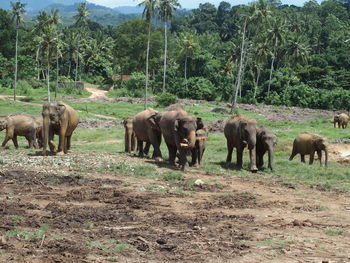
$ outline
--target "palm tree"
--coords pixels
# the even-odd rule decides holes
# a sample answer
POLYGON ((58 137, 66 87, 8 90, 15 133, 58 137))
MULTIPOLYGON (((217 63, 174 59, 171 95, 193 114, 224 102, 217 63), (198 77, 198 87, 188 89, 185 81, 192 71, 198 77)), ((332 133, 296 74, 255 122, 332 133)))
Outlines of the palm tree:
POLYGON ((272 47, 273 45, 273 50, 271 63, 268 87, 267 97, 269 97, 271 84, 272 80, 272 76, 274 68, 274 63, 276 58, 278 45, 282 44, 284 37, 285 24, 284 20, 279 17, 276 17, 272 19, 272 24, 270 29, 268 33, 268 36, 271 41, 272 47))
POLYGON ((146 76, 145 95, 145 102, 144 107, 146 110, 147 106, 147 93, 148 89, 149 73, 149 53, 150 49, 151 29, 151 21, 154 16, 157 6, 158 1, 156 0, 145 0, 138 5, 139 6, 144 6, 143 16, 146 20, 147 21, 149 26, 148 29, 148 39, 147 44, 146 63, 146 76))
POLYGON ((166 78, 167 58, 167 46, 168 42, 167 31, 168 31, 167 27, 168 23, 172 17, 173 15, 173 11, 177 10, 176 9, 176 8, 181 7, 177 0, 160 0, 159 7, 159 9, 160 15, 164 23, 164 38, 165 42, 164 51, 164 62, 163 83, 163 91, 164 93, 166 91, 165 86, 166 82, 166 78))
POLYGON ((58 88, 59 69, 59 56, 62 56, 61 51, 60 49, 62 45, 62 41, 60 41, 60 35, 58 30, 57 29, 58 24, 59 24, 62 22, 59 15, 59 10, 57 9, 52 9, 51 12, 50 21, 49 21, 56 29, 56 35, 57 33, 56 42, 56 79, 55 96, 55 100, 56 100, 58 88))
POLYGON ((15 67, 14 86, 14 101, 16 101, 16 89, 17 85, 18 69, 18 33, 20 24, 23 22, 23 16, 25 12, 25 4, 18 2, 14 2, 16 3, 11 2, 12 10, 12 15, 14 19, 16 27, 16 34, 15 53, 15 67))
POLYGON ((76 82, 78 77, 79 61, 79 52, 81 35, 81 31, 84 30, 88 23, 89 12, 86 6, 86 3, 80 3, 78 6, 77 11, 76 9, 77 13, 74 17, 76 21, 75 24, 75 26, 79 28, 80 30, 77 49, 77 57, 75 75, 75 82, 76 82))
POLYGON ((195 37, 195 33, 191 32, 184 32, 179 34, 179 44, 180 48, 179 55, 181 56, 185 56, 184 73, 185 82, 186 88, 187 90, 187 70, 188 58, 193 56, 198 46, 198 43, 195 37))

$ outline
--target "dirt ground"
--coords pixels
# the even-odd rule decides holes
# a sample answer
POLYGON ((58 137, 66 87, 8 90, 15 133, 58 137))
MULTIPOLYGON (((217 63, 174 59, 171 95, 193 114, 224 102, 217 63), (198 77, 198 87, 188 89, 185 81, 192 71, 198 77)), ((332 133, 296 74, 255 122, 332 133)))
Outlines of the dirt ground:
POLYGON ((30 156, 24 151, 10 154, 0 153, 1 166, 0 173, 0 262, 32 262, 36 263, 57 262, 350 262, 350 208, 349 197, 343 193, 302 186, 282 185, 268 177, 262 176, 246 178, 198 171, 185 174, 185 180, 200 179, 205 183, 186 184, 182 181, 166 181, 160 182, 147 178, 131 175, 117 176, 115 171, 104 168, 111 163, 142 165, 145 160, 123 154, 99 154, 99 159, 90 153, 73 153, 64 157, 50 156, 30 156), (183 191, 174 191, 181 186, 183 191))

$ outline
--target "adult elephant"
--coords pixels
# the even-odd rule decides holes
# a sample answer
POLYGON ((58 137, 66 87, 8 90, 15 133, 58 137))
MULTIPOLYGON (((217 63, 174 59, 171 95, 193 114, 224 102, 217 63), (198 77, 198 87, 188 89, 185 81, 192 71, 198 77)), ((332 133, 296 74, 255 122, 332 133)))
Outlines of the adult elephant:
POLYGON ((255 172, 258 170, 256 164, 256 134, 257 136, 256 120, 248 118, 242 115, 238 115, 231 118, 226 124, 224 128, 224 134, 226 138, 227 142, 227 146, 228 152, 226 162, 231 162, 232 158, 232 154, 233 148, 236 148, 237 154, 237 167, 242 169, 243 163, 243 150, 247 145, 249 150, 250 156, 250 171, 255 172))
POLYGON ((341 127, 344 129, 347 127, 349 119, 349 116, 347 114, 343 113, 339 114, 338 114, 334 116, 334 127, 335 129, 338 124, 338 128, 342 128, 341 127))
POLYGON ((310 155, 309 163, 310 165, 312 164, 314 160, 314 155, 316 151, 320 162, 320 166, 322 163, 322 151, 326 152, 325 153, 325 166, 327 166, 328 158, 328 144, 327 140, 323 137, 319 135, 307 132, 303 132, 305 133, 300 133, 296 138, 293 143, 293 148, 292 153, 289 159, 290 160, 291 160, 296 156, 294 155, 300 154, 301 156, 301 162, 305 162, 305 155, 310 155))
POLYGON ((186 154, 194 149, 196 141, 197 119, 196 117, 189 114, 183 110, 174 110, 165 112, 160 116, 153 116, 153 123, 158 117, 159 121, 159 127, 162 133, 168 149, 169 153, 169 160, 170 164, 175 165, 175 161, 177 150, 179 154, 179 163, 182 170, 184 170, 187 163, 187 159, 186 154))
MULTIPOLYGON (((161 131, 157 128, 157 124, 153 125, 147 120, 153 116, 159 116, 159 112, 152 109, 147 109, 135 115, 132 122, 133 130, 136 136, 137 142, 137 147, 139 152, 139 156, 142 157, 148 153, 150 145, 152 145, 154 149, 152 157, 158 159, 163 157, 160 150, 161 138, 161 131), (143 148, 143 142, 147 142, 145 148, 143 148)), ((158 117, 154 119, 158 122, 158 117)))
POLYGON ((66 104, 62 102, 55 102, 49 103, 43 105, 42 115, 43 117, 43 155, 46 155, 47 145, 48 143, 51 152, 56 152, 57 155, 61 155, 65 154, 70 150, 71 144, 71 137, 79 122, 79 115, 73 108, 66 104), (54 141, 54 136, 55 134, 59 136, 59 141, 58 148, 57 150, 54 141))
POLYGON ((25 114, 12 114, 14 115, 2 116, 0 118, 0 131, 6 128, 6 134, 3 142, 0 148, 4 148, 9 140, 12 140, 16 149, 18 149, 18 145, 17 136, 23 136, 28 140, 29 148, 38 147, 36 140, 37 136, 37 127, 38 125, 36 121, 36 117, 31 115, 25 114))
POLYGON ((271 132, 271 131, 264 127, 260 127, 257 132, 256 150, 257 156, 256 155, 257 161, 257 165, 259 169, 262 168, 264 163, 263 158, 266 152, 268 152, 268 168, 272 170, 273 170, 274 149, 277 144, 277 136, 271 132))

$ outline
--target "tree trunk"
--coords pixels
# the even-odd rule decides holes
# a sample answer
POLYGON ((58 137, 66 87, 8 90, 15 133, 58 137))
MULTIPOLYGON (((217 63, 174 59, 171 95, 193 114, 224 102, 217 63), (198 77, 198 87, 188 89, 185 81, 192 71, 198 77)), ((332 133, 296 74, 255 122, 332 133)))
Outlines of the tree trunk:
POLYGON ((147 46, 146 63, 146 77, 145 94, 144 109, 147 109, 147 99, 148 93, 147 95, 148 90, 149 72, 149 53, 150 47, 151 29, 151 21, 149 21, 148 38, 147 46))
POLYGON ((244 23, 242 41, 241 50, 240 63, 238 72, 236 89, 234 98, 234 102, 232 103, 231 114, 232 112, 234 107, 236 106, 238 93, 239 90, 241 85, 241 81, 243 66, 243 60, 245 41, 246 28, 247 22, 247 18, 244 23))
POLYGON ((55 95, 55 101, 56 101, 58 89, 58 85, 59 71, 59 62, 58 53, 58 49, 56 52, 56 80, 55 95))
POLYGON ((72 64, 71 60, 69 61, 68 74, 69 79, 71 76, 70 77, 71 71, 71 64, 72 64))
POLYGON ((185 61, 185 68, 184 72, 185 76, 184 74, 185 79, 185 83, 186 91, 188 89, 187 76, 187 64, 188 58, 186 54, 185 61))
POLYGON ((168 42, 167 35, 167 21, 165 21, 164 29, 165 35, 165 41, 164 58, 164 64, 163 81, 163 94, 166 90, 166 87, 165 89, 166 83, 166 77, 167 61, 167 47, 168 43, 166 42, 168 42))
POLYGON ((77 59, 75 73, 75 82, 77 82, 78 73, 79 63, 79 56, 77 53, 77 59))
POLYGON ((18 25, 17 27, 16 32, 16 36, 15 53, 15 68, 14 85, 14 101, 16 101, 16 90, 17 84, 18 68, 18 25))
POLYGON ((274 48, 273 56, 272 58, 270 72, 269 79, 268 90, 267 97, 269 97, 271 84, 272 80, 272 75, 274 68, 274 64, 276 52, 277 44, 278 40, 276 40, 274 48))
POLYGON ((47 67, 47 81, 48 97, 48 102, 51 102, 50 93, 50 47, 48 44, 48 51, 47 58, 48 62, 47 67))
POLYGON ((40 67, 39 56, 40 48, 38 48, 36 54, 37 69, 37 80, 40 80, 40 67))
POLYGON ((259 82, 261 71, 259 67, 257 69, 257 76, 255 85, 254 90, 253 98, 255 99, 256 97, 257 90, 259 82))

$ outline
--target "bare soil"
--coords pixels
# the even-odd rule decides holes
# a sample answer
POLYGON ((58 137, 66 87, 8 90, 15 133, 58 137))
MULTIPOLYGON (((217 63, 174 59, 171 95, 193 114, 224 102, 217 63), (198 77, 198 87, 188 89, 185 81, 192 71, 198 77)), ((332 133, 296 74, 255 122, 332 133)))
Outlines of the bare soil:
MULTIPOLYGON (((143 165, 145 160, 123 154, 98 154, 99 158, 93 153, 75 153, 64 156, 30 156, 24 151, 13 153, 0 152, 1 167, 0 172, 0 262, 193 262, 350 262, 350 209, 349 196, 340 192, 331 192, 304 186, 281 185, 278 180, 262 175, 247 178, 204 172, 198 169, 185 173, 185 180, 200 179, 206 184, 197 186, 178 181, 171 182, 155 180, 130 174, 120 175, 121 170, 106 169, 116 163, 134 166, 143 165), (165 191, 154 190, 154 184, 165 191), (174 191, 181 186, 184 191, 174 191)), ((163 173, 168 168, 156 168, 163 173)))

